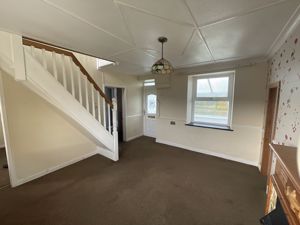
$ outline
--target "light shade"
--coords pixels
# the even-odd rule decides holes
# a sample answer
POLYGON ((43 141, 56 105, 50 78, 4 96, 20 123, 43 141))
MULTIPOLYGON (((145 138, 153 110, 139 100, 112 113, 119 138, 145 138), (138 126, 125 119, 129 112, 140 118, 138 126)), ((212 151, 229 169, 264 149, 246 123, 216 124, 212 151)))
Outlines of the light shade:
POLYGON ((153 74, 162 74, 164 75, 172 73, 174 70, 173 66, 171 64, 168 60, 164 59, 164 50, 163 46, 164 48, 163 44, 169 40, 165 37, 159 37, 158 40, 161 43, 162 47, 162 55, 161 59, 154 63, 151 70, 153 74))
POLYGON ((174 69, 170 62, 163 58, 161 58, 161 59, 157 61, 157 62, 153 64, 152 69, 152 73, 155 74, 169 74, 173 72, 174 70, 174 69))

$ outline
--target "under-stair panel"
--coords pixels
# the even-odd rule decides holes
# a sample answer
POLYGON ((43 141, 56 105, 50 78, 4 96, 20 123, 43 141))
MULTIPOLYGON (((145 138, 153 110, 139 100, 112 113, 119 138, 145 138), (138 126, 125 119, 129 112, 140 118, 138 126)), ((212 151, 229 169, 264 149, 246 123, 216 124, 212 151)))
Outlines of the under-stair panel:
POLYGON ((114 155, 113 148, 114 150, 114 137, 94 116, 95 112, 89 108, 87 109, 81 104, 79 99, 72 95, 72 84, 71 87, 71 93, 57 80, 53 76, 49 71, 45 69, 41 63, 36 59, 25 49, 24 54, 25 54, 26 80, 27 81, 23 81, 25 85, 38 94, 61 111, 74 122, 75 122, 77 126, 82 128, 82 131, 91 137, 100 147, 104 147, 100 153, 108 158, 113 159, 114 155))

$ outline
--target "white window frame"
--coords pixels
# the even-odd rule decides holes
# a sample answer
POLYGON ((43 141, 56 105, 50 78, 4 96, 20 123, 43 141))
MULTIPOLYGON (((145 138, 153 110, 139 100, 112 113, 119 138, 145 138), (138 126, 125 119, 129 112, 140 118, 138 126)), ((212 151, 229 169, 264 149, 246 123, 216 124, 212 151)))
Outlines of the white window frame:
POLYGON ((191 95, 190 93, 191 99, 190 110, 187 111, 191 113, 190 118, 190 123, 195 124, 204 125, 202 126, 222 127, 231 128, 232 126, 233 105, 234 97, 235 72, 236 71, 225 71, 221 72, 218 72, 210 73, 195 75, 192 76, 192 87, 188 87, 192 89, 191 95), (194 119, 194 114, 195 116, 194 109, 196 100, 197 101, 228 101, 229 103, 228 122, 227 124, 213 123, 207 123, 196 121, 194 119), (214 78, 218 78, 219 77, 229 77, 228 96, 226 97, 197 97, 197 80, 200 79, 214 78))

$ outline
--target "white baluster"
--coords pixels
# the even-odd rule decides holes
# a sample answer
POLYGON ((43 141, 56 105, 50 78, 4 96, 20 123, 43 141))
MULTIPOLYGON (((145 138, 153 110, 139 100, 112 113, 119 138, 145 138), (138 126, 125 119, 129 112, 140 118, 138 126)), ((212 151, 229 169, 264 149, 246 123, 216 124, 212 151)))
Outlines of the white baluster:
POLYGON ((117 129, 118 125, 117 116, 117 102, 115 98, 113 98, 112 101, 113 106, 112 110, 113 122, 113 130, 114 146, 114 155, 113 159, 114 161, 118 161, 119 159, 119 154, 118 137, 118 133, 117 129))
POLYGON ((86 109, 90 112, 89 108, 89 104, 88 89, 88 80, 86 76, 85 78, 85 87, 86 101, 86 109))
POLYGON ((111 132, 111 106, 108 104, 107 103, 108 109, 108 130, 110 134, 111 132))
POLYGON ((107 129, 106 123, 107 125, 106 120, 106 105, 107 107, 105 100, 101 101, 103 102, 103 126, 107 129))
POLYGON ((65 88, 66 89, 67 89, 66 74, 65 58, 65 55, 61 55, 62 63, 62 67, 63 81, 63 85, 65 88))
POLYGON ((91 82, 91 86, 92 98, 92 114, 95 119, 95 99, 94 92, 95 92, 93 84, 91 82))
POLYGON ((31 54, 34 58, 35 56, 35 50, 34 46, 30 46, 31 52, 31 54))
POLYGON ((71 92, 73 97, 75 97, 75 93, 74 80, 73 68, 72 64, 73 66, 73 62, 71 58, 72 57, 68 57, 70 71, 71 81, 71 92))
POLYGON ((98 120, 100 124, 102 124, 101 120, 101 116, 100 101, 101 96, 97 91, 97 100, 98 114, 98 120))
POLYGON ((56 62, 56 53, 54 52, 52 52, 52 61, 53 73, 56 80, 58 79, 57 65, 56 62))
POLYGON ((81 77, 81 72, 79 68, 77 68, 78 83, 79 93, 79 101, 81 104, 82 106, 82 92, 81 77))
POLYGON ((43 66, 47 71, 47 67, 46 54, 46 50, 44 49, 42 49, 42 62, 43 66))

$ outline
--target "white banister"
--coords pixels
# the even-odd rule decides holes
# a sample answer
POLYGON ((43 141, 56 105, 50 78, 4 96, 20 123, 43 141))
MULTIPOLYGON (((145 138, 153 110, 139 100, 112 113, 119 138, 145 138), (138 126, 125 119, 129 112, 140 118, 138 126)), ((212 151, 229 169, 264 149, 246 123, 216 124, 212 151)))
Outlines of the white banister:
POLYGON ((56 62, 56 53, 54 52, 52 52, 52 62, 53 74, 56 80, 58 80, 58 74, 56 62))
POLYGON ((95 113, 95 93, 94 95, 95 92, 93 84, 91 82, 91 86, 92 98, 92 114, 94 118, 96 118, 95 113))
POLYGON ((42 49, 42 63, 43 67, 47 70, 47 66, 46 55, 46 50, 44 49, 42 49))
POLYGON ((113 159, 114 161, 118 161, 119 160, 119 156, 118 139, 118 132, 117 127, 118 129, 117 112, 117 102, 116 98, 113 98, 112 101, 113 106, 112 111, 113 121, 113 133, 114 143, 114 147, 113 152, 114 150, 114 155, 113 159))
POLYGON ((106 120, 106 103, 107 102, 103 101, 103 126, 107 129, 106 123, 107 125, 106 120))
POLYGON ((90 112, 89 108, 89 104, 88 89, 88 80, 86 76, 85 78, 85 90, 86 104, 86 108, 88 111, 89 112, 90 112))
POLYGON ((97 93, 97 100, 98 114, 98 120, 101 125, 102 123, 101 118, 101 114, 100 99, 101 97, 99 93, 97 93))
POLYGON ((31 54, 34 58, 35 56, 35 50, 34 46, 30 46, 31 52, 31 54))
POLYGON ((76 97, 75 96, 75 93, 74 80, 73 66, 71 65, 73 65, 72 62, 73 62, 71 58, 72 57, 68 57, 69 66, 71 79, 71 90, 72 96, 76 97))
POLYGON ((111 132, 111 107, 108 103, 107 105, 108 109, 108 130, 110 134, 111 132))
POLYGON ((79 68, 77 68, 78 83, 79 95, 79 101, 82 106, 82 91, 81 76, 81 72, 79 68))
POLYGON ((63 81, 63 86, 67 89, 66 73, 65 59, 65 55, 61 55, 62 63, 62 67, 63 81))

